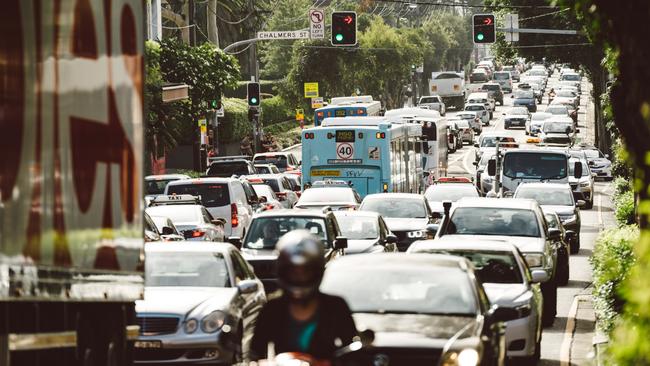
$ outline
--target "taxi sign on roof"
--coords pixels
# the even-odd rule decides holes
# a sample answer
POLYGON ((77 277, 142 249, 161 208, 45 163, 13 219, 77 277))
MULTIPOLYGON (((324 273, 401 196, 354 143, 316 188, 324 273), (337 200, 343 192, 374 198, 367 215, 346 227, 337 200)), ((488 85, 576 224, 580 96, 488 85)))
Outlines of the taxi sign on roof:
POLYGON ((188 194, 184 194, 178 195, 172 194, 174 195, 161 195, 156 197, 151 201, 150 206, 162 205, 183 204, 201 204, 201 200, 200 196, 193 196, 188 194))

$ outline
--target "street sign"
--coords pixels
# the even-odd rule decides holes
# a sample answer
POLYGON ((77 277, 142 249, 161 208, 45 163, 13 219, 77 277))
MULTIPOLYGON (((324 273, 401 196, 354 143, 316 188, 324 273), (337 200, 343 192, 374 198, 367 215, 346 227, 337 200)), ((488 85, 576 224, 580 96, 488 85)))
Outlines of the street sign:
POLYGON ((336 150, 337 156, 339 159, 346 160, 351 159, 354 153, 354 148, 352 144, 353 143, 342 142, 344 143, 337 143, 336 146, 336 150))
POLYGON ((304 110, 302 109, 296 109, 296 120, 301 121, 299 120, 304 120, 304 110))
POLYGON ((284 39, 288 40, 295 39, 309 39, 309 32, 300 30, 295 31, 281 31, 257 32, 257 38, 263 40, 271 39, 274 40, 280 40, 284 39))
POLYGON ((225 117, 225 111, 223 107, 223 104, 220 109, 216 110, 216 116, 219 117, 225 117))
POLYGON ((200 141, 202 145, 206 145, 208 143, 207 140, 207 119, 201 119, 197 121, 200 129, 200 141))
POLYGON ((325 38, 324 10, 319 9, 312 9, 309 11, 310 27, 310 33, 311 39, 321 39, 325 38))
POLYGON ((519 29, 519 23, 518 14, 506 14, 504 19, 505 21, 505 38, 507 42, 519 42, 519 32, 513 32, 508 30, 519 29))
POLYGON ((311 98, 311 105, 312 109, 315 109, 322 108, 324 104, 324 101, 322 97, 314 97, 316 98, 311 98))
POLYGON ((304 94, 305 98, 312 98, 319 97, 319 95, 318 82, 307 82, 309 83, 304 83, 304 94))

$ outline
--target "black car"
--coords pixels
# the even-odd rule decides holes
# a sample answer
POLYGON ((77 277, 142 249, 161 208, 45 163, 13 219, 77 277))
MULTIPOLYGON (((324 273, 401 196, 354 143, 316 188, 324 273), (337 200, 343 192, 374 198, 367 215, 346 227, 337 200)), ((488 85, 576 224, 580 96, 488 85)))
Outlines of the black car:
POLYGON ((458 358, 477 360, 473 365, 503 365, 505 356, 504 322, 518 318, 518 310, 491 305, 485 292, 475 273, 472 265, 467 259, 454 256, 430 254, 413 254, 405 255, 388 253, 384 254, 365 254, 344 257, 328 265, 321 286, 323 292, 343 297, 349 305, 358 329, 372 329, 377 335, 372 345, 350 354, 345 361, 360 365, 386 364, 395 365, 453 365, 458 358))
POLYGON ((209 167, 206 172, 206 175, 210 177, 219 177, 226 178, 234 176, 240 176, 257 174, 257 171, 254 165, 247 156, 229 156, 225 157, 214 157, 209 159, 210 163, 209 167))
POLYGON ((498 103, 503 107, 504 101, 503 99, 504 97, 503 91, 500 84, 498 83, 486 83, 481 86, 481 90, 488 92, 488 95, 492 98, 498 103))
POLYGON ((561 220, 557 214, 553 211, 545 211, 544 215, 549 228, 554 228, 560 230, 561 233, 560 238, 556 241, 555 246, 557 251, 558 261, 558 267, 556 271, 556 280, 559 286, 563 286, 567 285, 569 280, 570 264, 569 258, 570 256, 570 245, 571 241, 575 240, 576 233, 571 230, 566 230, 562 224, 561 220))
POLYGON ((276 276, 276 265, 277 257, 276 244, 283 235, 294 230, 306 230, 320 239, 325 249, 325 256, 328 261, 344 254, 344 249, 348 247, 347 238, 343 237, 334 214, 329 209, 319 210, 302 209, 304 210, 275 210, 267 211, 255 215, 243 239, 235 238, 229 238, 230 243, 241 248, 243 256, 253 267, 257 275, 262 281, 267 292, 277 289, 276 276))

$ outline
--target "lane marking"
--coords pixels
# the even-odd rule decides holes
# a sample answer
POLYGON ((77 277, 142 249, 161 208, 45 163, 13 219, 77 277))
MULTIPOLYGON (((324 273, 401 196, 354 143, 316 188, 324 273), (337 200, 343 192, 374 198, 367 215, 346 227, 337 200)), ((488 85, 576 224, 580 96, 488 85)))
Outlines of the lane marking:
POLYGON ((602 229, 603 227, 603 220, 602 201, 602 197, 603 197, 600 193, 598 196, 598 219, 599 229, 602 229))
POLYGON ((573 341, 574 337, 574 333, 577 323, 576 318, 578 310, 578 306, 580 301, 588 301, 591 295, 575 295, 567 318, 567 322, 565 328, 563 341, 561 345, 560 352, 560 366, 571 366, 571 348, 573 341))

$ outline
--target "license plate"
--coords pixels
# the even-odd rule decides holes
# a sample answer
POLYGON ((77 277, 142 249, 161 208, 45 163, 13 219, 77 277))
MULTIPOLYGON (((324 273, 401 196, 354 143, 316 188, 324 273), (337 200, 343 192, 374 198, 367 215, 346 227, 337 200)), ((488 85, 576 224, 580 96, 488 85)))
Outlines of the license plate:
POLYGON ((339 177, 340 175, 340 171, 338 170, 313 170, 311 173, 312 176, 328 176, 339 177))
POLYGON ((162 343, 163 342, 154 340, 152 341, 135 341, 134 346, 135 348, 146 349, 158 349, 162 348, 162 343))

